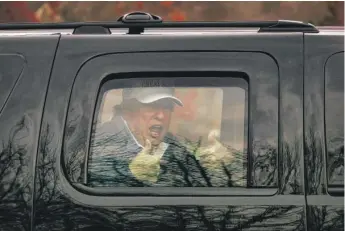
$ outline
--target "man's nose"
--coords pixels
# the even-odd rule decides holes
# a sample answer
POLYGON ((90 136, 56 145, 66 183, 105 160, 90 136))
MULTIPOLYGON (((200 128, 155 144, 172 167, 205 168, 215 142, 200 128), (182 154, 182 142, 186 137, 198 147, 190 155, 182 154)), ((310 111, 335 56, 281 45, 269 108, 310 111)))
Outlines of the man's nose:
POLYGON ((156 114, 156 118, 159 120, 163 120, 165 117, 165 111, 161 109, 160 109, 158 110, 157 110, 156 114))

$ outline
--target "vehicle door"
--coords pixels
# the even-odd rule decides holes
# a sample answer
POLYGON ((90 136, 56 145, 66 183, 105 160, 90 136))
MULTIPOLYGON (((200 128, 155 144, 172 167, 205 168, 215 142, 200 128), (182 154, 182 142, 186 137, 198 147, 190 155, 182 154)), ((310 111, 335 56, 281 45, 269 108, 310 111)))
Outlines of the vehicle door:
POLYGON ((305 140, 305 153, 306 173, 307 179, 306 190, 308 209, 307 217, 309 230, 344 230, 344 36, 343 31, 325 30, 316 35, 306 35, 305 40, 305 140))
POLYGON ((305 230, 305 212, 303 146, 303 33, 259 33, 255 30, 242 31, 200 32, 176 31, 172 33, 163 29, 155 32, 148 31, 138 35, 130 35, 114 30, 110 35, 63 35, 60 42, 45 105, 36 170, 35 210, 34 225, 35 230, 93 230, 98 227, 104 230, 305 230), (156 159, 135 150, 148 150, 144 138, 150 137, 150 144, 163 149, 156 159), (147 104, 164 98, 170 98, 175 104, 159 114, 157 105, 148 107, 147 104), (183 153, 165 154, 169 148, 183 153), (134 98, 137 104, 125 104, 126 100, 134 98), (154 114, 155 121, 160 121, 160 127, 150 120, 154 114), (170 139, 160 138, 162 134, 169 134, 170 139), (158 94, 151 96, 152 91, 158 94))
POLYGON ((5 35, 0 32, 0 230, 6 231, 19 230, 30 230, 31 228, 33 193, 35 165, 39 133, 43 110, 44 103, 50 75, 59 38, 59 35, 19 35, 10 31, 5 35))

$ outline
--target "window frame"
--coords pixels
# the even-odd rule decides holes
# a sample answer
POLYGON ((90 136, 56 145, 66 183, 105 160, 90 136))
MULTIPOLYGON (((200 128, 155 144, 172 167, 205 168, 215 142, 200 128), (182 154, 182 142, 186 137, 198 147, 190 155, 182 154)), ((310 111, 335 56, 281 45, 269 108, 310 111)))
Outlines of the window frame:
MULTIPOLYGON (((278 168, 279 144, 278 139, 279 129, 278 131, 279 100, 279 73, 277 64, 271 57, 265 54, 252 52, 202 52, 202 55, 191 52, 180 52, 162 59, 162 53, 157 52, 158 55, 152 55, 148 61, 155 63, 154 61, 161 61, 165 62, 170 59, 175 60, 184 53, 185 58, 189 59, 197 57, 202 61, 208 60, 203 67, 197 63, 188 66, 179 62, 171 67, 162 67, 158 64, 150 67, 135 67, 140 73, 148 71, 161 72, 188 72, 199 73, 206 72, 231 75, 228 73, 241 73, 247 76, 249 84, 248 87, 248 132, 248 157, 250 162, 252 157, 252 148, 253 119, 255 120, 257 116, 253 116, 251 109, 254 105, 250 102, 260 94, 267 96, 268 91, 251 91, 251 83, 255 81, 254 87, 261 87, 269 85, 273 90, 274 110, 272 110, 277 123, 273 125, 275 129, 270 129, 267 136, 272 135, 274 142, 274 146, 277 152, 275 163, 275 167, 277 171, 274 172, 275 185, 271 187, 269 186, 246 188, 241 188, 241 190, 234 190, 234 187, 229 187, 223 189, 215 187, 213 188, 203 188, 199 190, 194 190, 195 188, 187 188, 187 190, 191 190, 193 195, 225 195, 229 196, 236 195, 263 195, 268 196, 273 195, 278 192, 278 171, 282 170, 278 168), (204 191, 201 194, 200 190, 204 191), (247 190, 247 193, 242 192, 247 190)), ((92 80, 98 82, 97 91, 93 91, 92 95, 87 95, 93 103, 91 105, 96 105, 97 100, 102 83, 108 80, 110 74, 122 74, 134 67, 133 63, 128 64, 128 59, 123 58, 124 54, 121 54, 119 60, 126 62, 124 68, 118 68, 121 66, 110 68, 109 64, 118 65, 118 63, 109 59, 108 55, 101 56, 90 61, 96 60, 93 66, 94 72, 99 73, 100 79, 92 80), (108 61, 108 65, 101 64, 102 56, 104 61, 108 61)), ((73 187, 79 191, 87 194, 100 195, 104 194, 99 190, 81 186, 80 182, 76 182, 70 179, 65 169, 63 157, 68 153, 68 142, 65 141, 68 136, 68 123, 71 116, 71 111, 77 111, 70 105, 75 101, 82 102, 78 98, 79 92, 73 97, 75 86, 78 82, 78 77, 86 74, 91 78, 92 73, 86 73, 92 69, 86 68, 81 70, 89 65, 86 63, 78 73, 70 97, 70 102, 66 119, 61 157, 61 166, 66 179, 73 187)), ((115 196, 118 195, 157 195, 155 187, 145 188, 143 194, 138 193, 135 188, 129 187, 124 188, 113 188, 112 192, 106 192, 105 194, 115 196)), ((164 188, 169 195, 181 195, 182 188, 164 188)), ((90 128, 92 126, 94 113, 92 113, 92 120, 87 123, 90 128)), ((87 147, 90 147, 90 138, 87 142, 87 147)), ((95 112, 95 106, 92 106, 92 112, 95 112)), ((133 53, 127 58, 134 58, 133 53)), ((79 113, 84 110, 79 108, 79 113)), ((161 195, 166 195, 163 190, 161 195)), ((259 138, 265 140, 265 136, 259 138)), ((137 60, 142 60, 143 56, 137 60)), ((115 56, 118 54, 110 54, 115 56)), ((91 133, 87 135, 90 137, 91 133)))
MULTIPOLYGON (((328 57, 325 63, 324 74, 324 104, 325 102, 324 111, 325 120, 324 124, 324 128, 325 156, 325 162, 327 189, 329 194, 332 195, 336 196, 340 195, 344 196, 344 179, 342 184, 334 184, 330 183, 330 170, 329 166, 330 160, 329 151, 330 153, 328 142, 329 144, 328 129, 327 122, 329 117, 332 117, 332 114, 329 114, 327 108, 330 104, 327 99, 327 94, 333 90, 329 90, 328 85, 328 81, 337 77, 337 75, 333 75, 335 70, 329 67, 331 64, 335 65, 331 62, 339 62, 339 60, 335 60, 333 59, 337 59, 340 54, 343 59, 341 63, 343 63, 344 57, 344 52, 342 51, 343 52, 338 52, 333 54, 328 57)), ((344 109, 344 101, 343 103, 343 111, 344 109)), ((341 69, 344 71, 343 66, 341 69)), ((345 76, 343 75, 338 75, 341 76, 345 76)), ((344 94, 344 90, 343 88, 343 92, 344 94)), ((337 70, 339 69, 338 67, 337 70)))

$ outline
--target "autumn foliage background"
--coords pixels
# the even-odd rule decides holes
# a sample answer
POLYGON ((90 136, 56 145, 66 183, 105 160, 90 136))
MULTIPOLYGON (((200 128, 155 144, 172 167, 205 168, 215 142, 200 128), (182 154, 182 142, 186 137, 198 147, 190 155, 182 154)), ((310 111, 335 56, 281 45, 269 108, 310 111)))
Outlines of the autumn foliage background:
POLYGON ((281 19, 298 20, 308 22, 321 26, 329 26, 344 25, 344 1, 333 2, 331 1, 295 2, 286 1, 282 2, 261 2, 257 1, 249 2, 176 2, 172 1, 158 2, 123 2, 119 1, 115 2, 44 2, 17 2, 0 2, 0 22, 42 22, 83 21, 113 21, 124 14, 133 11, 146 11, 151 13, 160 15, 165 21, 181 21, 185 20, 200 21, 253 20, 274 20, 281 19))

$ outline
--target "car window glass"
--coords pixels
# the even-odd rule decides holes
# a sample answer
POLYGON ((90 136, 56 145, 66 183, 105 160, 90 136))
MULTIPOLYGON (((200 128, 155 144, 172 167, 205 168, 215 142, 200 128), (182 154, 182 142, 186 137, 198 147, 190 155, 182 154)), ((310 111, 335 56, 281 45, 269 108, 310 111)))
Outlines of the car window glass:
POLYGON ((93 131, 91 136, 90 149, 87 170, 88 177, 87 184, 92 187, 136 187, 140 186, 189 187, 205 186, 210 187, 246 187, 247 167, 246 163, 247 157, 246 151, 247 137, 247 83, 243 80, 242 86, 221 86, 213 87, 197 86, 177 87, 161 86, 153 87, 145 82, 142 87, 115 88, 105 87, 101 89, 94 117, 93 131))

